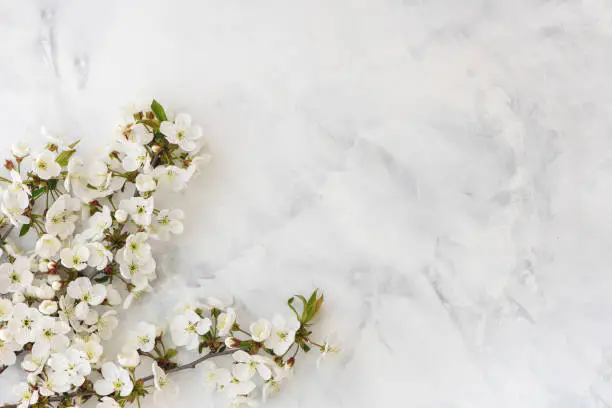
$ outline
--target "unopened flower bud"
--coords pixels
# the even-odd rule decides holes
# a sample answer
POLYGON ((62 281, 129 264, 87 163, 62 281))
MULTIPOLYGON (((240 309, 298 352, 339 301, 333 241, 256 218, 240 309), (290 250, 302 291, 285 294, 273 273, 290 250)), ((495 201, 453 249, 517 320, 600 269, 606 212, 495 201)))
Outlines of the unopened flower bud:
POLYGON ((38 268, 39 272, 44 273, 48 272, 48 268, 49 262, 45 260, 41 260, 38 265, 38 268))
POLYGON ((162 147, 160 145, 156 144, 151 147, 153 148, 151 148, 154 153, 159 153, 162 149, 162 147))
POLYGON ((5 160, 5 162, 4 167, 8 170, 13 170, 15 167, 14 163, 10 160, 5 160))
POLYGON ((39 310, 42 314, 49 315, 53 314, 54 313, 58 310, 58 306, 57 302, 49 300, 44 300, 39 306, 39 310))
POLYGON ((127 219, 128 215, 126 211, 124 210, 118 209, 120 210, 115 211, 115 219, 120 223, 124 223, 127 219))
POLYGON ((295 358, 293 357, 291 357, 288 361, 287 359, 286 365, 290 368, 292 368, 294 366, 295 362, 295 358))
POLYGON ((27 143, 22 141, 17 141, 12 144, 11 149, 12 154, 17 158, 18 162, 24 157, 28 155, 30 151, 30 149, 27 143))
POLYGON ((57 272, 58 266, 56 262, 54 261, 49 261, 47 268, 47 273, 50 274, 54 274, 57 272))
POLYGON ((238 339, 233 337, 229 337, 225 339, 225 345, 229 348, 236 348, 240 346, 241 345, 241 341, 238 339))
POLYGON ((62 288, 62 283, 59 281, 55 281, 57 282, 52 282, 51 285, 52 289, 57 292, 58 291, 62 288))
POLYGON ((24 295, 20 292, 15 292, 12 297, 12 302, 16 304, 17 303, 22 303, 26 300, 25 299, 24 295))

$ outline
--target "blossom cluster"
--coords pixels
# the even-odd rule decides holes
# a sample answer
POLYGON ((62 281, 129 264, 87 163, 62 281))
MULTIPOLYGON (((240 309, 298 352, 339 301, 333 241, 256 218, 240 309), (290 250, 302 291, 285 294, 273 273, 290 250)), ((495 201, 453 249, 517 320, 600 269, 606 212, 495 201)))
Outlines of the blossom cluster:
POLYGON ((26 381, 14 387, 19 401, 7 407, 75 407, 90 400, 96 402, 98 408, 126 407, 153 392, 157 401, 177 390, 168 374, 194 366, 210 358, 233 354, 233 369, 219 368, 210 361, 204 365, 205 381, 210 387, 225 392, 234 406, 250 404, 257 386, 254 377, 260 376, 264 400, 290 374, 296 354, 315 346, 324 354, 335 350, 326 343, 319 345, 311 341, 309 328, 323 301, 316 291, 308 300, 302 296, 303 310, 300 315, 293 305, 295 297, 288 303, 295 314, 290 318, 259 319, 244 331, 236 321, 236 310, 216 300, 184 305, 167 327, 140 322, 121 352, 114 357, 106 354, 104 346, 118 326, 117 308, 128 308, 141 295, 152 290, 157 271, 151 240, 165 241, 183 231, 183 212, 177 208, 158 208, 159 194, 180 192, 208 159, 200 127, 193 124, 188 114, 170 115, 154 100, 150 108, 134 113, 130 120, 118 127, 117 135, 98 160, 86 161, 76 153, 78 143, 47 135, 49 142, 40 151, 32 151, 23 141, 12 144, 12 158, 5 160, 6 177, 0 177, 0 275, 0 374, 9 366, 18 365, 26 374, 26 381), (179 349, 198 354, 198 359, 186 366, 177 361, 179 349), (151 375, 137 379, 136 374, 147 363, 151 375), (18 231, 18 237, 11 237, 13 231, 18 231))
POLYGON ((279 391, 282 383, 292 376, 297 354, 301 351, 308 352, 314 346, 321 352, 321 356, 338 351, 336 345, 327 340, 320 345, 312 341, 310 327, 322 306, 323 298, 316 290, 308 300, 304 298, 303 311, 300 315, 296 309, 287 316, 277 314, 270 320, 260 318, 244 328, 238 323, 236 310, 213 297, 205 302, 189 301, 177 306, 174 317, 167 326, 158 326, 142 321, 131 331, 123 348, 116 360, 104 363, 101 368, 101 377, 92 384, 96 394, 102 397, 97 408, 117 408, 151 394, 157 406, 167 406, 173 402, 179 388, 169 374, 183 369, 196 367, 204 387, 209 391, 218 391, 227 397, 230 407, 256 406, 260 399, 264 401, 279 391), (195 355, 198 359, 183 365, 178 364, 177 356, 180 349, 195 355), (135 372, 151 373, 146 377, 137 378, 135 372), (216 364, 211 358, 228 356, 216 364))

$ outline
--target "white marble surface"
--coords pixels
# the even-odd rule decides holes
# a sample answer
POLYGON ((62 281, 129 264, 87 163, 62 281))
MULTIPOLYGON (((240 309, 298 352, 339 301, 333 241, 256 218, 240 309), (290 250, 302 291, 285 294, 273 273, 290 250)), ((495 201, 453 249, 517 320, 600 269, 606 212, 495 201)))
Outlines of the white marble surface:
MULTIPOLYGON (((606 0, 360 0, 22 1, 0 0, 0 147, 5 152, 14 138, 37 139, 40 125, 82 140, 90 151, 109 138, 122 106, 155 98, 175 110, 191 112, 204 126, 215 159, 180 200, 191 221, 165 263, 172 274, 158 283, 155 295, 143 300, 127 323, 143 318, 161 321, 177 299, 188 294, 211 295, 233 293, 247 316, 272 315, 292 293, 322 287, 328 300, 321 331, 336 328, 345 341, 345 352, 318 372, 311 358, 300 364, 293 383, 269 407, 577 408, 612 407, 612 301, 612 96, 612 4, 606 0)), ((212 407, 194 378, 181 378, 180 407, 212 407)), ((18 373, 11 372, 0 381, 0 395, 5 396, 18 373)))

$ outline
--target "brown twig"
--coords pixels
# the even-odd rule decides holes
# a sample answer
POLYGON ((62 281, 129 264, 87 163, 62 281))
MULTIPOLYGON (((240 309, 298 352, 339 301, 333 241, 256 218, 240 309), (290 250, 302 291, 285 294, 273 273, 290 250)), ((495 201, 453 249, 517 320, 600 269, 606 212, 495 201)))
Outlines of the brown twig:
MULTIPOLYGON (((201 363, 212 358, 233 354, 237 350, 224 350, 226 351, 206 355, 191 362, 166 371, 167 374, 179 372, 185 370, 194 368, 201 363)), ((53 396, 48 398, 47 402, 60 402, 70 398, 83 397, 90 397, 96 395, 95 391, 88 390, 86 391, 77 391, 63 395, 53 396)), ((152 375, 147 376, 136 380, 145 383, 152 381, 155 376, 152 375)), ((3 408, 17 408, 19 404, 10 404, 8 405, 0 406, 3 408)))
POLYGON ((10 226, 0 237, 0 242, 4 242, 8 236, 12 231, 14 229, 14 225, 10 225, 10 226))

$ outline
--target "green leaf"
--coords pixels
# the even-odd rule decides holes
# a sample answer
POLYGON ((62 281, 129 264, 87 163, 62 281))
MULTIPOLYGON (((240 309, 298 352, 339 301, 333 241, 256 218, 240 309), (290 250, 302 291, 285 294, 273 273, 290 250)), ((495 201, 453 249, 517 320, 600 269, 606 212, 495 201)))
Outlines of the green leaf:
POLYGON ((103 283, 107 282, 110 278, 110 276, 106 275, 104 276, 102 276, 98 278, 93 279, 98 283, 103 283))
POLYGON ((154 113, 156 117, 159 121, 166 121, 168 120, 164 109, 156 100, 153 100, 151 104, 151 109, 154 113))
POLYGON ((77 151, 75 150, 65 150, 56 158, 56 162, 61 166, 63 167, 67 165, 71 156, 77 151))
POLYGON ((32 192, 32 197, 31 195, 32 200, 35 200, 43 194, 46 190, 45 186, 37 189, 32 192))
POLYGON ((58 180, 59 179, 52 179, 47 182, 47 183, 50 190, 55 190, 57 186, 58 180))
POLYGON ((176 356, 177 354, 177 350, 173 348, 166 350, 166 355, 164 356, 168 359, 170 359, 176 356))
POLYGON ((19 235, 20 237, 26 235, 30 229, 31 225, 32 224, 24 224, 21 228, 19 235))
POLYGON ((80 139, 76 141, 69 145, 69 149, 75 150, 73 149, 80 143, 80 139))
POLYGON ((299 321, 300 318, 300 316, 299 314, 293 305, 293 303, 295 299, 295 297, 293 297, 288 300, 288 305, 293 312, 295 313, 296 317, 299 321))
POLYGON ((299 343, 300 349, 301 347, 303 351, 307 353, 308 352, 311 350, 310 346, 309 346, 305 343, 299 343))

